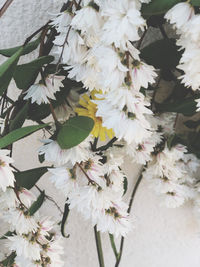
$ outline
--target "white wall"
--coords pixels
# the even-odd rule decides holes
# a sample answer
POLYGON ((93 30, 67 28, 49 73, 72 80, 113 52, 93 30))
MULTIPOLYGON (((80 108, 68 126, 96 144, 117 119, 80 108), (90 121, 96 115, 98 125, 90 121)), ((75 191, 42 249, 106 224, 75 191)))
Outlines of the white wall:
MULTIPOLYGON (((192 212, 192 208, 189 203, 183 207, 176 209, 169 209, 159 206, 160 199, 148 187, 147 181, 142 181, 137 193, 135 201, 133 205, 132 213, 135 219, 135 227, 125 241, 124 253, 122 258, 121 267, 200 267, 200 229, 197 221, 192 212)), ((0 48, 11 47, 23 43, 25 38, 46 22, 51 16, 50 14, 58 11, 62 1, 44 0, 15 0, 0 20, 0 48)), ((93 232, 89 222, 86 222, 74 211, 70 214, 66 232, 70 234, 70 238, 65 240, 65 254, 66 267, 97 267, 98 264, 93 232)), ((40 134, 34 134, 34 141, 30 141, 29 137, 15 145, 14 152, 15 164, 19 169, 24 170, 38 165, 37 156, 37 149, 40 145, 39 139, 40 134)), ((64 204, 64 199, 60 197, 59 192, 56 192, 52 186, 48 185, 48 177, 44 176, 40 182, 40 188, 46 188, 46 193, 54 197, 62 208, 64 204)), ((105 254, 106 267, 114 267, 114 258, 109 244, 107 235, 103 235, 103 246, 105 254)), ((135 182, 138 171, 138 167, 127 161, 125 167, 129 174, 129 183, 130 189, 135 182)), ((47 201, 42 210, 45 214, 59 216, 58 210, 47 201)), ((13 95, 16 92, 12 86, 11 90, 13 95)), ((0 0, 0 7, 4 2, 4 0, 0 0)))

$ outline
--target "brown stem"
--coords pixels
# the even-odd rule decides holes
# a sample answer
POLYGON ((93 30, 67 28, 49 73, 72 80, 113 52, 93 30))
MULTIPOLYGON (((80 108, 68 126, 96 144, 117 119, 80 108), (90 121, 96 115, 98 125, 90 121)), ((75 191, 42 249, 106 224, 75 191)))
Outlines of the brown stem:
POLYGON ((2 17, 2 16, 6 11, 11 4, 14 0, 7 0, 4 4, 0 10, 0 17, 2 17))
POLYGON ((97 184, 99 183, 97 183, 93 180, 90 178, 81 165, 82 164, 76 163, 76 165, 78 165, 81 170, 84 174, 88 180, 92 185, 98 185, 96 186, 101 187, 97 184))
POLYGON ((58 120, 55 113, 53 106, 50 100, 51 99, 47 99, 49 100, 49 104, 50 108, 53 118, 56 123, 58 122, 58 120))

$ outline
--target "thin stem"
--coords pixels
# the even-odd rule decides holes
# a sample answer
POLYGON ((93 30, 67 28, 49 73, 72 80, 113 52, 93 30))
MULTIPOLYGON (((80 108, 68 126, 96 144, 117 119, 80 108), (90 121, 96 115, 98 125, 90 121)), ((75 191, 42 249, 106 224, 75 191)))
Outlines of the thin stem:
POLYGON ((140 39, 137 45, 137 49, 140 49, 141 46, 145 36, 148 30, 149 29, 145 29, 145 30, 140 39))
POLYGON ((48 25, 50 21, 50 19, 48 22, 37 30, 26 39, 23 45, 24 46, 28 43, 29 43, 30 40, 41 31, 43 31, 48 25))
POLYGON ((113 143, 117 141, 117 138, 115 137, 111 139, 107 144, 96 149, 95 151, 104 151, 108 149, 110 147, 112 147, 113 143))
POLYGON ((11 4, 14 0, 7 0, 4 4, 0 10, 0 17, 2 17, 2 16, 6 11, 11 4))
MULTIPOLYGON (((53 198, 45 194, 45 198, 53 203, 54 203, 54 204, 62 215, 63 215, 63 211, 62 210, 53 198)), ((42 191, 44 190, 41 190, 36 184, 35 186, 40 193, 44 192, 42 191)))
POLYGON ((159 28, 162 34, 165 39, 168 39, 168 37, 163 26, 164 25, 159 25, 159 28))
MULTIPOLYGON (((129 206, 127 212, 128 213, 130 214, 133 202, 138 188, 142 179, 143 175, 144 167, 143 167, 137 180, 132 192, 131 197, 129 202, 129 206)), ((121 238, 120 246, 120 250, 118 254, 118 258, 115 264, 115 267, 118 267, 120 263, 123 251, 124 243, 124 237, 121 238)))
POLYGON ((49 104, 52 115, 55 122, 58 122, 54 109, 52 104, 49 98, 49 104))
POLYGON ((98 232, 97 229, 96 225, 94 226, 94 230, 96 245, 98 255, 99 265, 101 267, 105 267, 103 253, 101 242, 101 238, 99 230, 98 232))
POLYGON ((114 238, 115 237, 111 234, 109 234, 109 235, 111 246, 113 250, 114 254, 116 258, 116 260, 118 260, 118 256, 119 256, 116 246, 114 238))

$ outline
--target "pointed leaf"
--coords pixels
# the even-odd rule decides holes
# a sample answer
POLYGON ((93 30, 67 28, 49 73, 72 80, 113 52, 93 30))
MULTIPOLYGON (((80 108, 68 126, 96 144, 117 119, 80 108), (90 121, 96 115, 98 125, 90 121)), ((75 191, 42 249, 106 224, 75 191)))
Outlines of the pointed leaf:
POLYGON ((36 168, 20 172, 15 172, 15 177, 17 185, 18 185, 27 189, 30 190, 38 181, 48 170, 47 167, 39 167, 41 168, 36 168))
MULTIPOLYGON (((165 13, 175 5, 181 2, 184 2, 181 0, 152 0, 151 2, 147 4, 143 4, 142 7, 141 11, 143 16, 148 16, 161 14, 165 13)), ((198 0, 191 0, 190 3, 194 6, 200 6, 200 1, 198 0)))
POLYGON ((37 199, 31 206, 29 209, 29 214, 30 216, 34 215, 35 211, 36 213, 42 205, 44 201, 45 197, 45 191, 43 190, 37 199))
POLYGON ((61 232, 62 236, 67 238, 70 236, 67 235, 66 237, 65 232, 64 230, 65 226, 69 213, 70 209, 69 208, 69 204, 67 203, 65 203, 64 212, 61 223, 61 232))
POLYGON ((61 127, 57 137, 57 141, 61 148, 64 149, 68 149, 77 145, 86 139, 92 130, 94 125, 94 121, 91 118, 83 116, 79 116, 71 118, 61 127))
POLYGON ((16 257, 16 252, 12 252, 6 259, 0 262, 0 266, 6 266, 4 267, 13 266, 15 257, 16 257))
MULTIPOLYGON (((37 48, 40 42, 40 38, 37 39, 29 43, 24 47, 21 55, 23 55, 27 54, 31 52, 37 48)), ((21 48, 22 48, 22 46, 18 46, 16 47, 15 47, 7 49, 0 49, 0 54, 7 57, 10 57, 15 53, 21 48)))
POLYGON ((8 87, 9 84, 13 76, 13 74, 15 70, 19 59, 23 50, 23 48, 20 48, 19 50, 3 63, 0 67, 0 97, 8 87))
POLYGON ((0 139, 0 148, 4 148, 18 140, 23 138, 29 135, 34 132, 39 130, 47 126, 49 124, 43 124, 41 125, 36 125, 24 127, 13 131, 1 138, 0 139))
POLYGON ((194 96, 196 97, 190 97, 185 99, 181 101, 177 101, 172 103, 164 103, 160 104, 156 103, 156 107, 157 111, 170 112, 182 113, 183 115, 187 116, 191 116, 195 114, 196 112, 196 104, 195 99, 199 98, 199 96, 194 96))
POLYGON ((178 65, 181 55, 181 53, 176 45, 173 39, 163 39, 152 43, 141 50, 141 58, 145 60, 148 64, 152 65, 156 68, 163 69, 170 69, 174 68, 178 65))
POLYGON ((14 74, 14 78, 17 86, 19 89, 28 89, 34 82, 41 68, 46 64, 48 64, 54 60, 54 57, 52 56, 43 56, 26 64, 18 65, 14 74))
POLYGON ((14 121, 13 119, 10 123, 10 126, 9 130, 12 131, 16 129, 21 128, 26 119, 28 115, 29 102, 26 102, 24 106, 22 108, 18 113, 14 119, 14 121))

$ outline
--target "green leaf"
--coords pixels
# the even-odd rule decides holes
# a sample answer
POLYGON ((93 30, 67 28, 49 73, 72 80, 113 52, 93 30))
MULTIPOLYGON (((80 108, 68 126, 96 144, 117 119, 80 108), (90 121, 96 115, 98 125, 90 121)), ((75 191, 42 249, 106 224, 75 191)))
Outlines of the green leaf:
POLYGON ((47 126, 49 124, 43 124, 41 125, 37 125, 29 126, 18 129, 17 129, 13 131, 1 138, 0 139, 0 148, 4 148, 18 140, 23 138, 29 135, 34 132, 39 130, 47 126))
POLYGON ((9 231, 7 232, 1 237, 0 236, 0 240, 7 239, 7 237, 13 236, 14 234, 14 232, 9 231))
POLYGON ((26 47, 20 46, 19 46, 7 49, 0 49, 0 54, 7 57, 11 57, 14 54, 20 49, 23 48, 22 54, 20 55, 25 55, 31 52, 37 48, 40 42, 40 38, 36 39, 36 40, 31 42, 26 45, 24 46, 26 47))
POLYGON ((29 104, 27 101, 24 106, 22 108, 18 113, 14 119, 14 120, 11 121, 9 130, 12 131, 16 129, 21 128, 27 117, 28 113, 29 104))
POLYGON ((58 133, 57 140, 58 143, 62 149, 68 149, 73 147, 77 145, 87 138, 90 133, 92 130, 94 125, 94 121, 91 118, 83 116, 79 116, 71 118, 63 125, 58 133))
POLYGON ((198 0, 192 0, 190 1, 191 5, 196 6, 200 6, 200 1, 198 0))
POLYGON ((41 168, 36 168, 20 172, 14 172, 17 185, 25 188, 29 190, 33 187, 44 174, 48 171, 48 167, 39 167, 41 168))
POLYGON ((123 188, 124 190, 123 195, 125 195, 127 191, 128 187, 128 181, 127 177, 124 177, 123 184, 123 188))
POLYGON ((12 252, 6 259, 0 262, 0 266, 6 266, 4 267, 13 266, 15 257, 16 257, 16 253, 14 252, 12 252))
POLYGON ((37 77, 38 74, 43 65, 48 64, 54 60, 54 57, 52 56, 44 56, 25 64, 24 64, 17 66, 16 70, 14 73, 14 77, 16 84, 19 89, 28 89, 34 82, 37 77))
POLYGON ((180 0, 153 0, 148 4, 143 4, 142 7, 141 11, 143 16, 148 16, 161 14, 165 13, 171 8, 178 3, 182 1, 180 0))
POLYGON ((156 107, 157 111, 168 112, 172 112, 181 113, 186 116, 191 116, 195 114, 196 112, 196 104, 195 99, 199 98, 199 96, 194 96, 196 97, 190 97, 185 99, 181 101, 176 101, 172 103, 164 103, 160 104, 156 103, 156 107))
POLYGON ((174 68, 178 65, 181 55, 181 53, 176 45, 174 40, 172 39, 163 39, 152 43, 141 50, 141 58, 146 61, 146 63, 152 65, 156 68, 163 69, 170 69, 174 68))
POLYGON ((61 223, 61 232, 62 236, 68 238, 69 236, 67 235, 66 237, 65 232, 64 230, 65 226, 69 213, 70 209, 69 208, 69 204, 67 203, 65 203, 64 211, 61 223))
POLYGON ((37 199, 31 206, 29 209, 29 214, 30 216, 34 215, 35 211, 36 213, 42 205, 44 201, 45 197, 45 191, 43 190, 37 199))
MULTIPOLYGON (((143 16, 148 16, 161 14, 165 13, 175 5, 181 2, 184 2, 181 0, 153 0, 148 4, 143 4, 142 7, 141 11, 143 16)), ((200 6, 200 1, 198 0, 192 0, 190 3, 194 6, 200 6)))
POLYGON ((12 78, 17 65, 19 59, 23 50, 23 48, 20 48, 17 52, 3 63, 0 67, 0 97, 8 87, 9 84, 12 78))
POLYGON ((189 120, 185 122, 184 121, 184 126, 185 124, 188 128, 193 129, 197 128, 200 124, 200 120, 197 121, 189 120))

